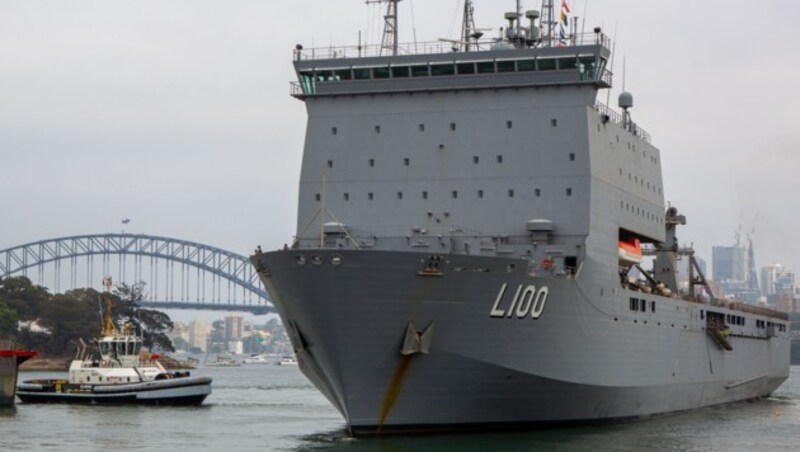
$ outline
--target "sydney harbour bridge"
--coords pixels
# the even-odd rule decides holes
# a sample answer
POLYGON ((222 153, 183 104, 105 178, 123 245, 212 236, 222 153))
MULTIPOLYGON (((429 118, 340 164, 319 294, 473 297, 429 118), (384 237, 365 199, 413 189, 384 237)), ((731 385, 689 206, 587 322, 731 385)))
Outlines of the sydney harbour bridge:
POLYGON ((235 311, 265 314, 275 311, 255 271, 246 256, 203 244, 177 239, 137 234, 114 233, 57 238, 29 243, 0 251, 0 277, 25 275, 35 283, 49 288, 53 294, 79 288, 94 288, 100 290, 103 276, 111 276, 116 283, 134 284, 144 282, 146 297, 142 305, 153 308, 235 311))

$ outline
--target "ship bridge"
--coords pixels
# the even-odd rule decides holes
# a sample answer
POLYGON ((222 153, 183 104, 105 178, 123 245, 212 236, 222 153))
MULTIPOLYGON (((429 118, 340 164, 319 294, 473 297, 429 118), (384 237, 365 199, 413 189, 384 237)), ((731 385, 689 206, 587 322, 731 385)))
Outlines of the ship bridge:
POLYGON ((305 50, 299 44, 295 50, 295 66, 299 82, 292 82, 292 95, 303 100, 310 96, 326 96, 448 90, 462 90, 486 88, 511 88, 583 84, 592 85, 599 89, 612 87, 612 73, 606 68, 610 53, 610 40, 597 29, 595 33, 574 35, 569 46, 518 47, 503 41, 478 43, 473 51, 459 51, 457 46, 449 46, 443 42, 402 45, 397 55, 380 55, 380 46, 335 47, 305 50))

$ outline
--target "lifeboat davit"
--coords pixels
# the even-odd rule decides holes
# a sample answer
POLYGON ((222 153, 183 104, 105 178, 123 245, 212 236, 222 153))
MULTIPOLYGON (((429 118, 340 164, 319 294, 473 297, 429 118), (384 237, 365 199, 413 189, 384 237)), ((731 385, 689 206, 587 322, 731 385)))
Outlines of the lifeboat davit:
POLYGON ((618 253, 619 265, 629 267, 642 263, 644 258, 642 254, 640 241, 636 238, 628 240, 620 240, 618 243, 618 253))

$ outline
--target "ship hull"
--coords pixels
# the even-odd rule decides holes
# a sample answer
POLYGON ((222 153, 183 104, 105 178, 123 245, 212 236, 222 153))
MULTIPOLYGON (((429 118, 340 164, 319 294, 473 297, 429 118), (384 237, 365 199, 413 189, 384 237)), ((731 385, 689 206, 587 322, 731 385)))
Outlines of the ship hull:
POLYGON ((708 337, 700 312, 705 306, 647 294, 648 312, 629 312, 629 298, 642 295, 605 285, 590 263, 576 275, 530 275, 520 259, 447 255, 441 272, 424 272, 427 254, 377 251, 282 251, 254 256, 254 261, 289 332, 302 371, 344 416, 353 435, 395 431, 450 430, 594 422, 645 417, 768 396, 788 377, 789 338, 763 337, 744 329, 731 335, 734 352, 725 352, 708 337), (659 308, 650 313, 650 302, 659 308), (547 291, 543 303, 538 294, 547 291))
POLYGON ((37 381, 20 384, 17 391, 17 395, 24 404, 46 403, 97 404, 105 405, 124 404, 179 406, 200 405, 211 392, 211 380, 204 377, 186 377, 173 380, 161 380, 142 383, 103 385, 92 385, 70 384, 54 381, 37 381))

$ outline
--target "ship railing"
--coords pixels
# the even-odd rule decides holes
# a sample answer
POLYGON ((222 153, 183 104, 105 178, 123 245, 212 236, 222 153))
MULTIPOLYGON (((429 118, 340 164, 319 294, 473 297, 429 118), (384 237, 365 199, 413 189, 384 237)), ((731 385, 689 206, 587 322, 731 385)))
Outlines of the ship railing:
POLYGON ((639 138, 648 143, 652 143, 650 134, 631 120, 626 123, 625 116, 604 104, 598 101, 595 105, 594 109, 599 113, 606 116, 610 122, 611 122, 625 128, 639 138))
MULTIPOLYGON (((299 45, 294 49, 294 59, 299 60, 320 60, 358 58, 385 57, 392 56, 392 49, 387 48, 380 44, 367 44, 354 46, 331 46, 306 49, 299 45)), ((466 44, 458 41, 442 40, 430 42, 418 42, 398 44, 397 55, 417 55, 438 54, 458 52, 466 52, 466 44)), ((544 38, 539 40, 535 47, 563 47, 597 45, 610 49, 610 39, 602 33, 581 33, 573 35, 563 42, 557 38, 548 39, 544 38)), ((485 39, 470 43, 470 52, 476 52, 492 50, 495 45, 501 42, 496 39, 485 39)))

